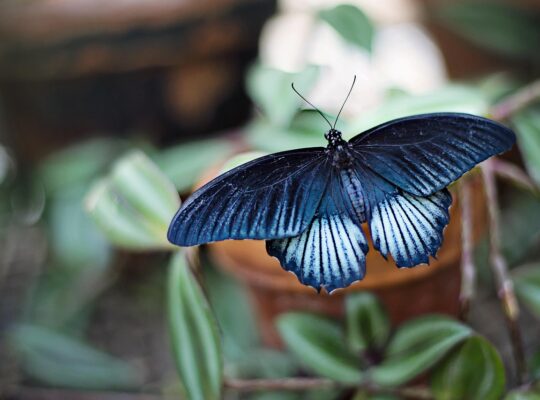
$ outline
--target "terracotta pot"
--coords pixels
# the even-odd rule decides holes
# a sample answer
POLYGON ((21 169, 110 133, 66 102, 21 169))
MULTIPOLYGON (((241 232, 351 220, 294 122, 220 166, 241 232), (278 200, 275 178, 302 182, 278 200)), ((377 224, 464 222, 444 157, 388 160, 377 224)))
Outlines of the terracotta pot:
MULTIPOLYGON (((424 265, 409 269, 398 269, 391 260, 387 261, 374 249, 369 236, 370 250, 367 256, 367 271, 365 279, 330 295, 323 293, 319 294, 312 288, 302 285, 294 275, 282 269, 277 259, 267 254, 264 241, 247 240, 239 241, 231 240, 209 244, 209 251, 218 266, 238 279, 245 284, 254 304, 262 337, 266 345, 280 348, 282 344, 274 323, 275 318, 282 313, 294 310, 308 311, 339 318, 344 312, 343 300, 345 295, 352 292, 368 290, 374 292, 386 307, 393 324, 398 324, 408 319, 427 313, 442 313, 454 316, 459 314, 459 295, 461 282, 460 265, 461 241, 461 216, 456 194, 452 193, 454 201, 450 211, 451 219, 444 233, 444 241, 436 260, 432 260, 431 265, 424 265)), ((472 208, 474 229, 473 236, 475 241, 479 238, 485 226, 484 197, 479 177, 474 177, 473 182, 473 196, 472 208)), ((364 232, 368 233, 368 229, 364 225, 364 232)))

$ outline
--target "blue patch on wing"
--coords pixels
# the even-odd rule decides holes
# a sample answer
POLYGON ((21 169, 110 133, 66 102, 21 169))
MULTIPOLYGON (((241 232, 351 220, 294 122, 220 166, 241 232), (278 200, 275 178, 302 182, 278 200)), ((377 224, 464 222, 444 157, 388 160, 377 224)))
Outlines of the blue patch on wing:
POLYGON ((390 193, 385 193, 383 200, 371 205, 369 225, 374 246, 384 257, 391 254, 398 267, 412 267, 422 263, 429 263, 429 256, 435 256, 442 243, 443 237, 443 231, 449 220, 449 214, 448 209, 452 201, 449 191, 445 189, 427 197, 416 196, 401 191, 390 193))

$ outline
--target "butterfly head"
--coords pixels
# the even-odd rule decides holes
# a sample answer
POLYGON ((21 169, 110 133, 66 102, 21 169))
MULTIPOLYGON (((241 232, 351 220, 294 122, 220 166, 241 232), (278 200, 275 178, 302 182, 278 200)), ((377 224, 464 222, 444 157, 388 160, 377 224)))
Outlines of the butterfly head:
POLYGON ((343 139, 342 136, 341 132, 333 128, 324 134, 325 137, 328 141, 329 147, 334 148, 335 148, 346 143, 343 139))

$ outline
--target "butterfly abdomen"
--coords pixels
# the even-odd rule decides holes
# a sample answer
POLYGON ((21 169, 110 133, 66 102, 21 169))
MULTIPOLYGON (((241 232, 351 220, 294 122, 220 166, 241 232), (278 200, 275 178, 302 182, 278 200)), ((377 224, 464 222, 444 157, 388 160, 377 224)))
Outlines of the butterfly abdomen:
POLYGON ((351 206, 354 211, 360 222, 364 222, 366 219, 366 214, 364 192, 362 185, 357 175, 351 166, 341 171, 340 175, 341 175, 342 184, 346 191, 350 200, 351 206))

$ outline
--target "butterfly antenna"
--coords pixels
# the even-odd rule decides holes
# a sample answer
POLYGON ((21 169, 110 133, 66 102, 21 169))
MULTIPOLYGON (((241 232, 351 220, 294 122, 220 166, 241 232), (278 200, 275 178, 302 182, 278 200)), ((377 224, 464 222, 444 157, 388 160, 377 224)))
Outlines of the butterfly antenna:
POLYGON ((334 130, 339 118, 341 113, 345 105, 348 100, 351 93, 354 87, 356 80, 356 75, 354 75, 353 81, 349 91, 344 102, 343 103, 339 111, 334 123, 333 128, 334 130))
POLYGON ((315 109, 323 118, 329 125, 332 130, 332 125, 322 112, 309 101, 303 96, 298 92, 294 86, 294 83, 291 83, 291 86, 294 92, 307 103, 315 109))

